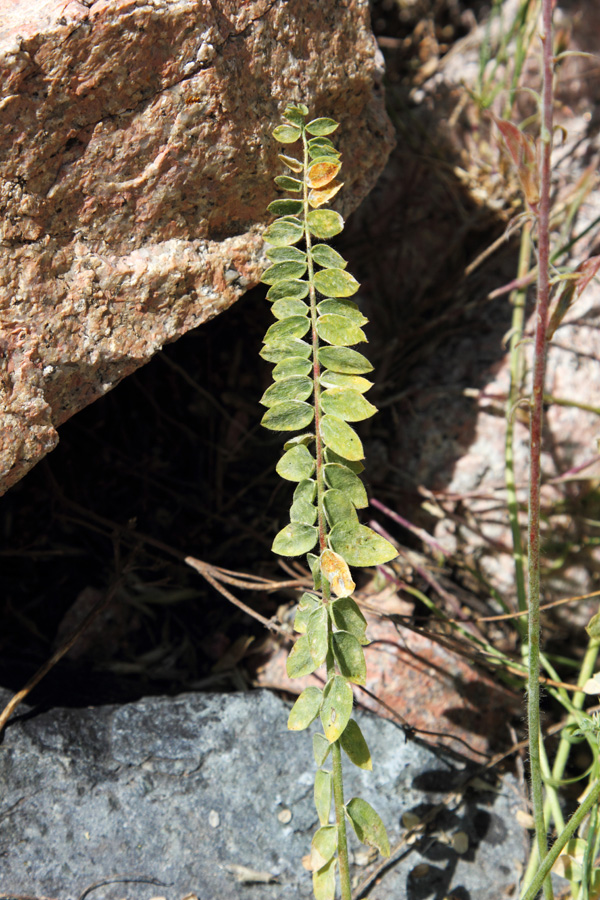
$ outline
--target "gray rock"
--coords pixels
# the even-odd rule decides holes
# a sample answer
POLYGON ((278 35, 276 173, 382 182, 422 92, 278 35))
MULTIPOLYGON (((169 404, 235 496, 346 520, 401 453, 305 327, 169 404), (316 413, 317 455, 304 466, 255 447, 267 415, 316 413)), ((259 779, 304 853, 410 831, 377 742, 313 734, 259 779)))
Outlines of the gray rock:
MULTIPOLYGON (((95 900, 146 900, 158 896, 179 900, 192 893, 202 900, 310 898, 311 877, 301 864, 316 825, 312 795, 314 771, 310 738, 286 731, 287 704, 268 692, 220 695, 185 695, 174 698, 147 698, 129 705, 79 709, 57 709, 34 716, 20 716, 7 727, 0 753, 0 898, 26 894, 72 900, 99 882, 105 882, 86 895, 95 900), (272 883, 241 883, 236 877, 236 865, 277 877, 272 883)), ((505 776, 499 786, 484 792, 469 791, 459 809, 442 811, 421 843, 406 848, 368 895, 376 900, 452 896, 492 900, 508 896, 518 880, 525 854, 524 835, 514 816, 522 802, 514 778, 505 776), (446 843, 458 830, 468 835, 469 849, 460 856, 446 843)), ((374 805, 387 825, 392 847, 406 831, 400 818, 408 809, 422 812, 448 794, 465 775, 464 764, 408 739, 393 723, 357 713, 375 762, 373 774, 346 765, 346 798, 359 794, 374 805)), ((369 870, 357 865, 353 870, 360 882, 369 870)), ((361 862, 359 843, 352 839, 355 860, 361 862)))

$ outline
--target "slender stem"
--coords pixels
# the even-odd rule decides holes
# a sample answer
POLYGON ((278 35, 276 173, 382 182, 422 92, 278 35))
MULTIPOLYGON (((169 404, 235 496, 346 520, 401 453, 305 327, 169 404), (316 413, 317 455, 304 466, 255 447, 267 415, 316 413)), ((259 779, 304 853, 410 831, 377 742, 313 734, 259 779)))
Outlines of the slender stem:
MULTIPOLYGON (((552 0, 542 0, 542 61, 543 77, 542 101, 540 198, 537 219, 538 268, 535 341, 534 346, 533 387, 531 406, 530 441, 529 518, 528 526, 529 538, 528 582, 529 598, 528 632, 529 638, 528 707, 529 749, 531 773, 531 787, 537 846, 540 860, 546 856, 547 842, 544 812, 540 750, 541 737, 539 672, 540 658, 540 501, 541 479, 541 448, 543 421, 543 404, 547 343, 546 336, 550 290, 549 275, 550 200, 551 160, 553 120, 552 0)), ((547 900, 553 897, 551 881, 549 877, 544 880, 544 892, 547 900)))
MULTIPOLYGON (((311 255, 311 237, 307 219, 309 211, 307 173, 309 163, 308 144, 304 128, 302 132, 303 150, 303 180, 304 234, 307 256, 312 342, 315 424, 317 498, 319 545, 321 554, 327 547, 327 525, 323 500, 325 492, 323 443, 320 431, 321 412, 320 407, 320 382, 319 339, 317 331, 317 301, 314 283, 314 267, 311 255)), ((343 780, 341 752, 339 741, 332 743, 332 774, 334 805, 338 839, 338 857, 341 893, 342 900, 352 900, 344 803, 343 780)), ((330 649, 326 661, 328 682, 335 674, 336 670, 333 654, 330 649)), ((322 578, 322 594, 324 603, 328 604, 331 598, 329 582, 322 578)), ((328 618, 328 635, 331 640, 331 622, 328 618)))

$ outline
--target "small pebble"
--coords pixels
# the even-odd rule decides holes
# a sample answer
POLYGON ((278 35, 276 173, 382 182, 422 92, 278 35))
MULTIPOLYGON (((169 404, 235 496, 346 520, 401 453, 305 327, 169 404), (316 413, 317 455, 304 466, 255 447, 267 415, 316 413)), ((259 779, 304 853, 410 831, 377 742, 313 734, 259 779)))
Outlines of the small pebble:
POLYGON ((291 821, 292 817, 292 813, 290 809, 286 808, 282 808, 277 817, 279 822, 283 824, 287 824, 291 821))
POLYGON ((219 813, 215 810, 211 810, 208 817, 209 824, 214 828, 218 827, 220 823, 220 818, 219 813))

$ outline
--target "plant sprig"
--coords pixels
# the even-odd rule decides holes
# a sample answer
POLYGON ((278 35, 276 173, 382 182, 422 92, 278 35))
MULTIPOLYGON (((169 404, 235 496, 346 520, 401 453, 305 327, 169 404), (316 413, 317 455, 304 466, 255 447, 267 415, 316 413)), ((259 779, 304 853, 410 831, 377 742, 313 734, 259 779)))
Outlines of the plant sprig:
POLYGON ((274 364, 273 382, 260 400, 267 409, 261 423, 270 430, 302 432, 286 442, 276 469, 282 478, 296 483, 288 524, 275 536, 273 551, 284 556, 307 555, 315 590, 301 595, 293 627, 299 635, 287 659, 287 673, 292 678, 304 677, 326 666, 326 688, 308 687, 300 694, 289 715, 288 728, 303 731, 319 717, 324 732, 312 735, 316 766, 315 801, 319 825, 310 845, 314 893, 317 900, 334 900, 336 889, 336 870, 339 865, 342 900, 351 899, 346 829, 349 820, 359 840, 389 856, 389 843, 383 822, 366 800, 356 797, 344 803, 341 751, 360 769, 372 770, 371 756, 360 728, 352 717, 353 699, 352 684, 365 684, 366 620, 351 595, 356 587, 349 567, 373 566, 390 561, 398 554, 390 543, 359 521, 357 510, 368 505, 365 488, 359 477, 364 456, 362 442, 351 424, 370 417, 378 410, 363 396, 373 384, 364 376, 373 370, 369 360, 351 346, 367 340, 362 326, 368 322, 352 299, 360 287, 342 256, 325 242, 341 233, 345 223, 340 213, 323 208, 340 190, 341 155, 329 137, 339 125, 328 117, 305 122, 309 109, 303 105, 288 105, 272 136, 283 145, 301 145, 300 157, 283 153, 278 157, 292 174, 275 177, 276 187, 290 195, 273 201, 267 209, 278 217, 264 232, 270 266, 263 275, 276 321, 266 332, 261 357, 274 364), (330 822, 332 798, 336 822, 330 822), (331 754, 331 771, 324 767, 331 754))

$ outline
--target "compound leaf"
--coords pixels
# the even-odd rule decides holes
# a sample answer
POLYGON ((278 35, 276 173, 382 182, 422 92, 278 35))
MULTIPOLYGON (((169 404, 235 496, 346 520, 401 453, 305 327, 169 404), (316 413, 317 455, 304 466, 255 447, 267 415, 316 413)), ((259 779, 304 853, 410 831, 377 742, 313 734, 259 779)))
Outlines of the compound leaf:
POLYGON ((298 731, 306 729, 314 720, 318 716, 322 700, 322 693, 319 688, 311 686, 302 691, 291 710, 288 719, 288 729, 294 731, 298 731))
POLYGON ((297 523, 290 523, 277 534, 272 545, 272 551, 280 555, 292 557, 302 555, 312 549, 318 538, 318 530, 316 527, 297 523))
POLYGON ((353 764, 362 769, 372 771, 372 762, 369 749, 359 726, 353 719, 350 719, 346 728, 340 738, 340 743, 343 749, 353 764))
POLYGON ((288 431, 299 430, 308 426, 312 421, 314 417, 314 408, 308 403, 301 401, 287 401, 276 403, 268 409, 261 420, 261 424, 268 429, 276 431, 288 431))
POLYGON ((348 272, 342 269, 334 268, 326 268, 315 273, 314 280, 315 286, 319 292, 329 297, 339 297, 343 298, 352 296, 357 292, 360 286, 359 282, 348 272))
POLYGON ((364 800, 360 798, 353 798, 345 807, 346 813, 359 840, 363 843, 377 848, 384 857, 388 857, 390 853, 389 841, 382 820, 372 807, 364 800))
MULTIPOLYGON (((332 210, 315 209, 308 213, 307 217, 307 221, 311 234, 320 239, 328 239, 338 234, 343 230, 344 224, 344 220, 340 214, 332 210)), ((287 242, 292 243, 293 241, 287 242)))
POLYGON ((336 631, 332 637, 332 641, 333 651, 341 673, 346 679, 354 683, 362 685, 366 684, 366 665, 363 651, 359 642, 355 636, 345 631, 336 631))
POLYGON ((366 357, 354 350, 344 347, 322 347, 319 351, 319 360, 324 366, 332 371, 342 374, 364 374, 372 371, 373 367, 366 357))
MULTIPOLYGON (((281 458, 276 466, 276 470, 280 477, 290 481, 301 482, 306 479, 309 479, 313 473, 315 468, 315 460, 308 449, 305 445, 300 444, 289 449, 281 458)), ((280 382, 276 385, 284 383, 280 382)))
POLYGON ((356 432, 345 422, 336 416, 330 415, 324 415, 320 423, 321 436, 325 444, 345 459, 358 461, 364 459, 364 454, 362 444, 356 432))
POLYGON ((266 390, 259 402, 264 406, 271 407, 278 403, 296 400, 304 401, 309 397, 313 389, 313 383, 311 379, 306 376, 294 376, 284 379, 278 380, 266 390))
POLYGON ((301 635, 294 644, 286 662, 286 669, 288 677, 293 678, 298 678, 312 673, 316 667, 313 661, 308 648, 308 640, 306 635, 301 635))
POLYGON ((366 526, 350 521, 339 523, 332 528, 330 535, 330 542, 333 549, 345 558, 349 565, 359 567, 379 565, 390 561, 398 555, 392 544, 366 526))
POLYGON ((324 412, 337 416, 345 421, 355 422, 369 418, 377 412, 377 408, 364 398, 362 394, 355 390, 340 388, 332 388, 324 391, 321 395, 321 406, 324 412))

